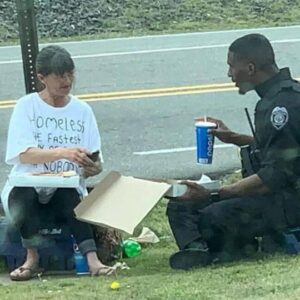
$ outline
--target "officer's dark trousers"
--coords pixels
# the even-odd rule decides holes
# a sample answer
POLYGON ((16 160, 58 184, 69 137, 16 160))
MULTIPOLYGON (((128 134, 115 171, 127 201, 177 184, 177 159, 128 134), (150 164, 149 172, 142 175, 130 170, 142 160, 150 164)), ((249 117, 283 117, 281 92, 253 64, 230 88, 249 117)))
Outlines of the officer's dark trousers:
POLYGON ((76 241, 82 254, 96 250, 92 229, 90 225, 86 223, 78 221, 76 218, 73 210, 80 202, 80 198, 76 189, 66 188, 58 188, 48 203, 44 204, 39 203, 38 199, 38 195, 34 188, 28 187, 15 187, 10 193, 8 202, 9 206, 9 210, 15 225, 20 231, 22 242, 24 247, 29 248, 40 247, 41 245, 40 239, 33 239, 38 233, 41 223, 41 210, 46 211, 55 216, 56 221, 61 224, 67 224, 75 238, 76 241))
POLYGON ((286 220, 281 198, 274 195, 262 196, 230 199, 211 204, 204 208, 200 209, 195 205, 184 203, 170 201, 168 205, 167 212, 169 222, 179 249, 183 249, 190 243, 200 238, 207 242, 211 252, 219 252, 231 249, 237 249, 249 243, 253 243, 255 237, 261 236, 265 234, 271 234, 283 230, 289 226, 286 220))

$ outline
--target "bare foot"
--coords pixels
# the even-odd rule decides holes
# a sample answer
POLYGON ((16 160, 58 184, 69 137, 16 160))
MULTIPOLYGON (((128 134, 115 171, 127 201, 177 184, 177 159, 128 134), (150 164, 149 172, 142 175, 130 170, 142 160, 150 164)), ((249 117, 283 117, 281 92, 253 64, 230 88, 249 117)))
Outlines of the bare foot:
POLYGON ((36 276, 37 276, 37 274, 42 272, 42 269, 39 268, 39 260, 36 260, 31 258, 27 256, 27 258, 24 264, 13 271, 9 274, 11 280, 20 281, 28 280, 36 276))
POLYGON ((39 261, 39 256, 36 249, 27 249, 27 255, 25 263, 21 266, 17 268, 13 271, 10 274, 11 281, 12 280, 19 281, 23 281, 28 280, 35 276, 40 271, 38 267, 39 261))
POLYGON ((97 266, 93 266, 89 267, 90 274, 93 276, 110 275, 111 275, 115 272, 114 268, 101 264, 103 265, 96 267, 97 266))
POLYGON ((10 273, 10 276, 11 280, 18 281, 25 281, 29 280, 37 275, 43 271, 37 267, 25 267, 24 265, 20 267, 19 267, 10 273))
POLYGON ((87 255, 86 255, 90 273, 93 276, 105 275, 109 275, 113 274, 115 270, 111 267, 103 264, 98 258, 96 252, 92 252, 94 251, 87 253, 87 255))

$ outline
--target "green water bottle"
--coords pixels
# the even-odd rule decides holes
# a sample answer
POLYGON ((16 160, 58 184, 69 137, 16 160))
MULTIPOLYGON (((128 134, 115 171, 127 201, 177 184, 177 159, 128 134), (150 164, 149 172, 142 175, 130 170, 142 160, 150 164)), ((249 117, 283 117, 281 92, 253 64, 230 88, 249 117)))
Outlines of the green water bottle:
POLYGON ((140 254, 141 250, 141 245, 137 242, 129 239, 124 241, 123 241, 122 245, 123 253, 128 257, 134 257, 140 254))

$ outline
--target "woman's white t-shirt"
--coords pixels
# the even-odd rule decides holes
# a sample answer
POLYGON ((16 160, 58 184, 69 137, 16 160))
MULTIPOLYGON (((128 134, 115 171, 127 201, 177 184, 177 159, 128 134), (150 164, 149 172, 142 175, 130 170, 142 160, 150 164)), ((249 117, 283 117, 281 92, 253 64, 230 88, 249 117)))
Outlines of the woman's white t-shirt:
MULTIPOLYGON (((54 107, 44 102, 36 92, 23 97, 18 100, 11 117, 9 127, 7 140, 6 163, 14 166, 10 173, 24 173, 51 172, 55 173, 72 170, 79 171, 79 167, 73 162, 63 159, 46 163, 38 164, 24 164, 20 163, 19 155, 23 152, 32 147, 37 147, 43 149, 48 149, 60 147, 82 147, 92 152, 100 150, 100 157, 102 161, 100 136, 96 120, 91 107, 70 94, 70 101, 63 107, 54 107)), ((13 187, 7 181, 1 195, 2 202, 6 213, 8 213, 7 203, 9 194, 13 187)), ((86 195, 86 190, 85 183, 83 182, 78 191, 81 195, 86 195)))

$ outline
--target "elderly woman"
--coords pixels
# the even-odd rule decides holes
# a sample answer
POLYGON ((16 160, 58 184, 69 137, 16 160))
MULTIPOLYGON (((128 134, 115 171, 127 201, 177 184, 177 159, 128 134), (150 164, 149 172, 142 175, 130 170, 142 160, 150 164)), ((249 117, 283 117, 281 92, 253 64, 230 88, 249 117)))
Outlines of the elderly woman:
MULTIPOLYGON (((101 151, 100 136, 95 117, 90 106, 70 94, 74 78, 74 63, 69 53, 64 49, 58 46, 49 46, 42 49, 37 57, 36 64, 37 75, 44 88, 41 92, 29 94, 19 99, 11 117, 8 134, 6 160, 7 164, 14 165, 10 174, 21 173, 34 173, 47 172, 56 173, 72 170, 82 174, 86 178, 101 173, 101 151), (90 155, 96 151, 100 151, 100 155, 93 161, 90 155)), ((29 280, 37 270, 39 262, 39 255, 37 250, 43 240, 38 236, 39 224, 39 209, 47 204, 51 210, 68 224, 82 254, 86 256, 91 275, 104 275, 112 272, 111 267, 105 266, 97 257, 95 243, 90 225, 79 221, 75 218, 73 210, 81 200, 82 196, 87 193, 84 181, 79 188, 50 188, 24 187, 14 187, 7 182, 2 194, 4 205, 13 222, 20 231, 23 246, 27 249, 27 256, 24 264, 10 273, 11 280, 29 280)))

